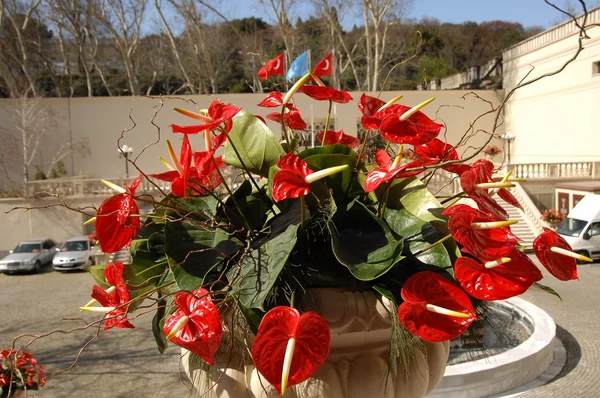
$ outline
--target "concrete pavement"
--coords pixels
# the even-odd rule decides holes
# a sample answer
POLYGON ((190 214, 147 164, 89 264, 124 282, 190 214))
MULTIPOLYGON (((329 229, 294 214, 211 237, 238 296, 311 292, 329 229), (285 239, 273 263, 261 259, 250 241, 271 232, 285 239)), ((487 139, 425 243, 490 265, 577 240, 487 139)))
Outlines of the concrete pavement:
MULTIPOLYGON (((55 397, 189 397, 189 384, 179 369, 179 350, 172 346, 161 356, 156 349, 150 326, 152 313, 133 320, 136 330, 114 329, 108 332, 100 331, 100 337, 82 355, 75 367, 67 373, 51 377, 45 387, 30 394, 32 398, 55 397)), ((580 281, 563 282, 557 281, 544 271, 544 282, 562 294, 563 302, 550 294, 534 290, 522 296, 547 311, 554 319, 558 327, 558 335, 567 350, 567 363, 558 376, 545 385, 523 393, 521 397, 600 397, 600 333, 600 263, 579 266, 580 281)), ((87 302, 93 281, 87 273, 60 274, 46 269, 42 275, 0 275, 0 326, 0 347, 9 347, 13 337, 23 332, 42 333, 57 329, 67 330, 84 326, 81 320, 60 319, 85 317, 86 321, 96 319, 94 314, 79 314, 78 307, 87 302)), ((94 329, 51 335, 35 342, 27 349, 52 373, 67 368, 75 359, 79 350, 94 334, 94 329)))

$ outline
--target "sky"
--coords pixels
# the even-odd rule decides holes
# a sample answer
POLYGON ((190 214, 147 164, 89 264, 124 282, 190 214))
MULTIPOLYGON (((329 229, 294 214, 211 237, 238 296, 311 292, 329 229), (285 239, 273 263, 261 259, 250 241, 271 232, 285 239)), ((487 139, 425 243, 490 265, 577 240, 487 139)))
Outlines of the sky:
MULTIPOLYGON (((418 19, 425 17, 431 17, 436 18, 442 22, 459 23, 470 21, 481 22, 495 20, 502 20, 521 23, 524 27, 539 26, 547 29, 563 21, 564 17, 557 11, 548 5, 542 0, 413 0, 413 5, 408 17, 418 19)), ((274 22, 271 11, 260 4, 259 0, 221 0, 219 8, 226 15, 233 18, 239 18, 255 16, 272 23, 274 22)), ((344 23, 346 29, 354 24, 361 24, 361 15, 349 15, 344 23)), ((299 14, 306 13, 310 10, 310 0, 300 1, 296 2, 307 4, 299 7, 293 18, 299 14)), ((569 2, 574 3, 574 0, 552 0, 558 6, 563 6, 569 2)), ((588 8, 600 2, 596 0, 587 0, 588 8)))

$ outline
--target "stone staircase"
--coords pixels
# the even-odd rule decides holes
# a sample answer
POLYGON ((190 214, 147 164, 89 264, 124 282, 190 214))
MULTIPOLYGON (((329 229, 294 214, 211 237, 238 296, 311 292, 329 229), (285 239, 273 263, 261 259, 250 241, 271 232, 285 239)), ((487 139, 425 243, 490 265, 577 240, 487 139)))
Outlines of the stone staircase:
POLYGON ((121 262, 125 264, 129 264, 132 260, 130 252, 128 248, 124 248, 112 254, 111 253, 109 262, 121 262))
POLYGON ((523 240, 519 243, 523 246, 525 252, 533 251, 533 242, 536 236, 536 234, 528 224, 522 210, 514 207, 506 202, 498 196, 494 196, 494 198, 498 203, 502 207, 507 211, 510 220, 518 220, 517 224, 511 226, 512 232, 523 240))

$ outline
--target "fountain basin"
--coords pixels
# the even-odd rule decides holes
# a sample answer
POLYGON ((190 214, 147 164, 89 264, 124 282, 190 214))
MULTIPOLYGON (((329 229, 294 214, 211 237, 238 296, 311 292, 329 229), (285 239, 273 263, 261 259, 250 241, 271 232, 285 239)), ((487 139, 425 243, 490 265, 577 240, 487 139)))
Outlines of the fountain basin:
POLYGON ((468 398, 487 397, 517 388, 530 382, 538 377, 548 369, 553 359, 554 344, 553 340, 556 333, 556 325, 550 316, 540 308, 520 298, 512 298, 507 300, 490 302, 491 309, 501 312, 514 314, 515 322, 521 322, 527 328, 531 328, 531 334, 527 340, 515 347, 501 353, 477 360, 447 366, 443 379, 438 386, 428 397, 461 398, 468 398))

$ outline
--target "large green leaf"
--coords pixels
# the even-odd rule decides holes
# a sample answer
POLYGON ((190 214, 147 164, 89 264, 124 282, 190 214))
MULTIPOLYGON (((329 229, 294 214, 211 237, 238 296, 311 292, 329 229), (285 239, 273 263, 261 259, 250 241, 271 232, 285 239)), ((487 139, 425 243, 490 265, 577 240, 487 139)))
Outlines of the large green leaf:
MULTIPOLYGON (((389 227, 397 234, 404 238, 405 246, 409 248, 410 253, 414 254, 430 245, 440 239, 439 234, 433 225, 418 218, 404 209, 397 210, 390 209, 385 210, 385 219, 389 227)), ((439 244, 428 250, 416 256, 418 260, 426 264, 433 265, 437 267, 446 268, 451 267, 452 263, 447 251, 443 245, 439 244)))
POLYGON ((296 244, 299 225, 288 225, 284 232, 267 241, 260 247, 245 254, 239 264, 240 268, 234 266, 227 274, 229 280, 232 285, 232 294, 237 297, 241 305, 247 309, 258 309, 264 311, 264 304, 279 276, 288 261, 288 259, 296 244))
POLYGON ((349 147, 345 145, 339 144, 329 145, 307 149, 301 152, 298 156, 303 159, 305 159, 311 156, 320 155, 328 155, 332 154, 345 155, 354 155, 356 159, 354 150, 349 147))
MULTIPOLYGON (((267 216, 270 205, 269 199, 265 197, 263 193, 253 192, 253 188, 251 182, 246 180, 236 189, 233 195, 242 213, 249 224, 250 228, 254 230, 262 227, 267 216)), ((227 219, 237 227, 247 227, 243 217, 242 217, 231 196, 225 200, 225 207, 222 209, 226 214, 227 219)))
POLYGON ((205 276, 212 268, 237 251, 241 245, 239 241, 227 234, 218 230, 212 231, 188 221, 181 222, 167 222, 165 229, 165 252, 167 256, 177 284, 181 290, 193 290, 202 284, 205 276))
POLYGON ((361 203, 354 201, 345 209, 337 209, 332 219, 327 223, 331 236, 332 250, 339 262, 346 266, 357 279, 364 281, 372 280, 384 274, 404 257, 402 254, 403 240, 396 239, 387 225, 361 203))
POLYGON ((267 177, 269 173, 269 168, 277 163, 277 161, 286 154, 275 136, 265 124, 253 115, 242 110, 233 119, 233 126, 231 130, 228 134, 228 139, 225 145, 223 160, 226 164, 241 168, 245 165, 247 170, 251 172, 262 176, 267 177), (238 150, 239 156, 234 152, 233 145, 238 150))

